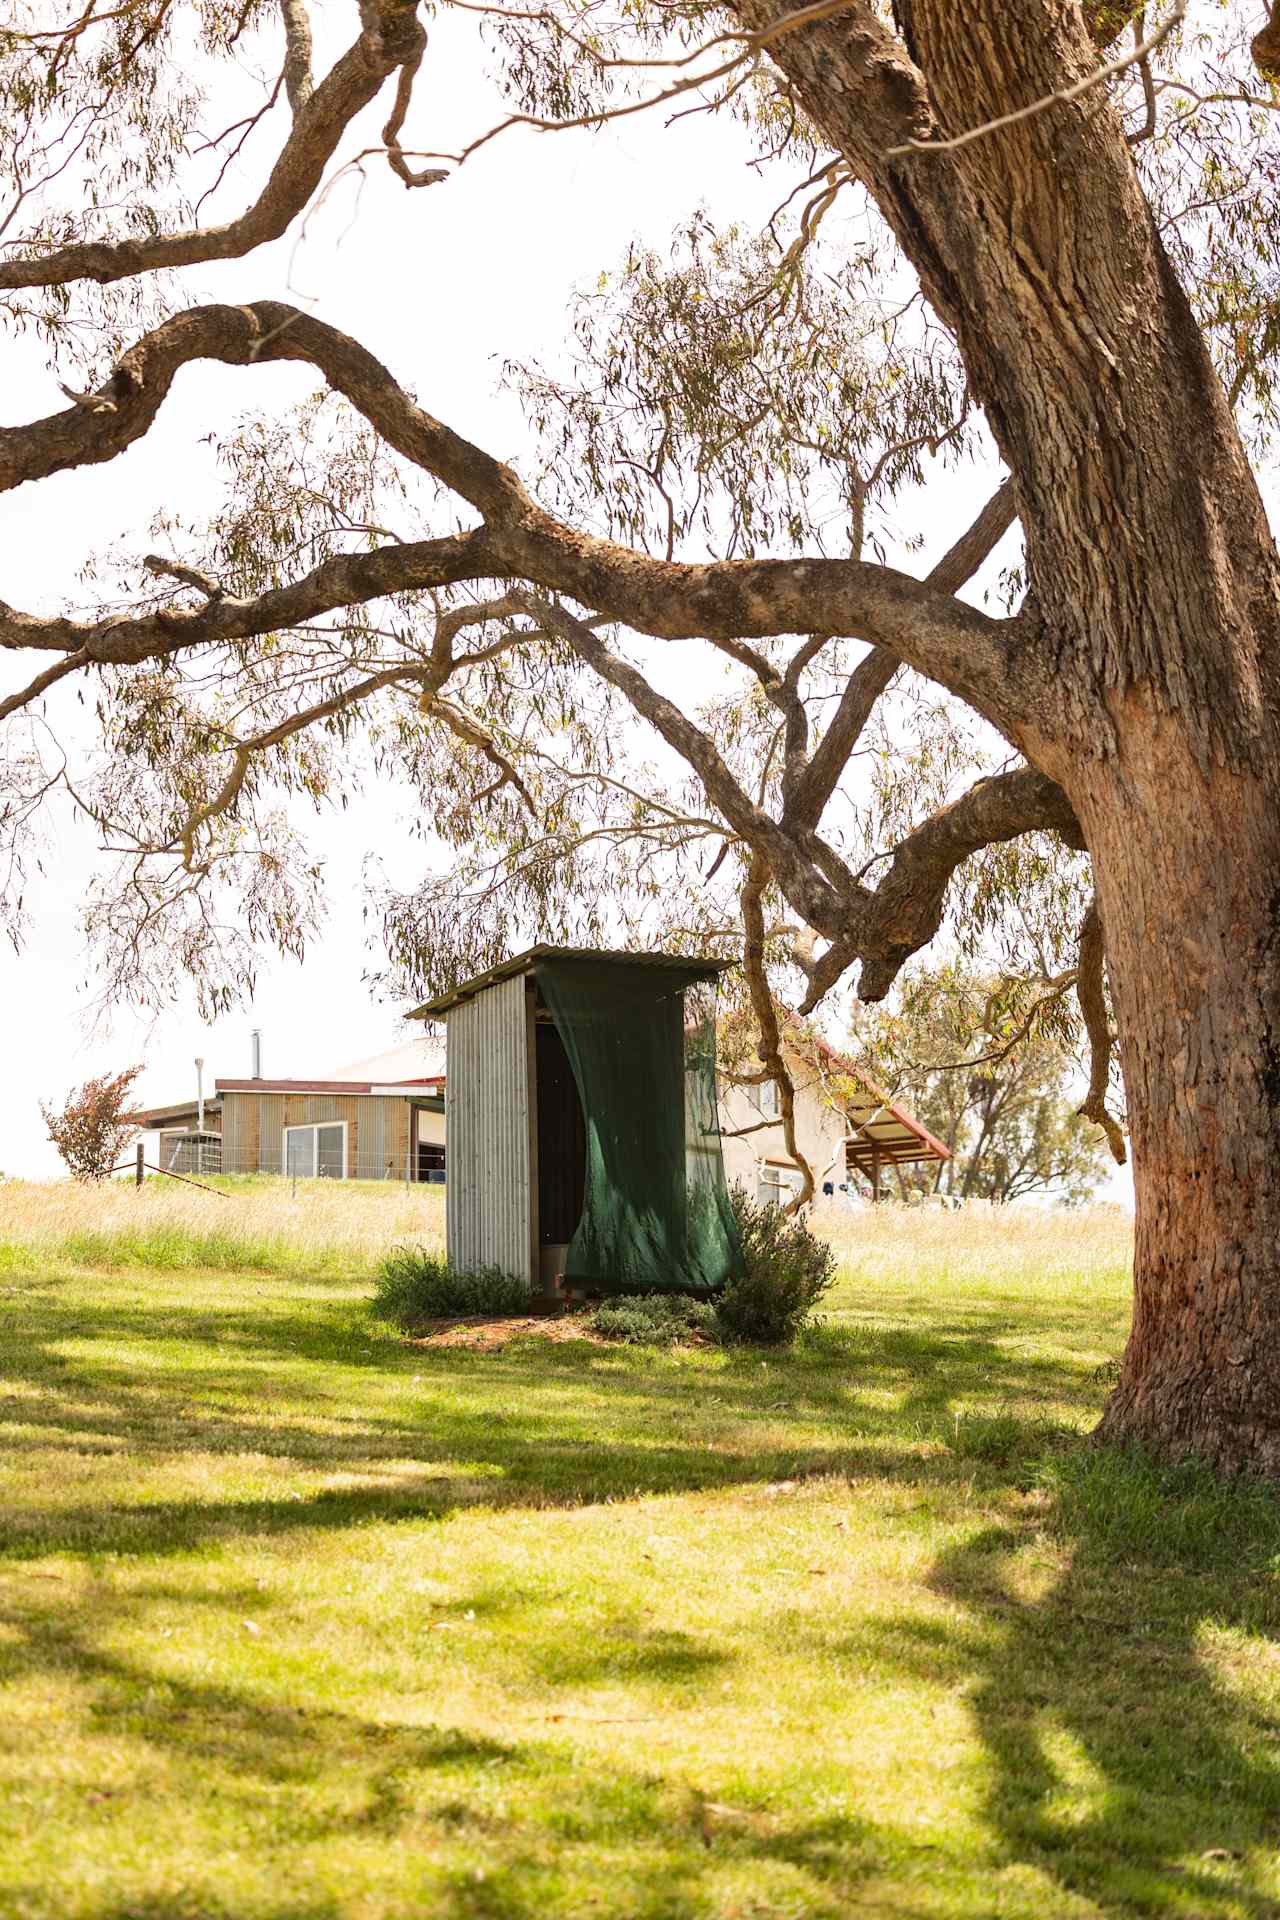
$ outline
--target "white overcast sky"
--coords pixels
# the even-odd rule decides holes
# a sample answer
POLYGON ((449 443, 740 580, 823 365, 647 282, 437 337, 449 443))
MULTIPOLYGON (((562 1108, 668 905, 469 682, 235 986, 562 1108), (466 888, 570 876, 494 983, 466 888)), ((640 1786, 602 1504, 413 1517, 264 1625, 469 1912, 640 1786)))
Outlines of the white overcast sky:
MULTIPOLYGON (((600 130, 542 136, 518 129, 492 143, 444 186, 409 193, 374 163, 356 201, 353 178, 342 183, 312 220, 302 244, 293 236, 240 262, 184 275, 185 299, 291 298, 362 340, 441 418, 519 468, 531 469, 534 443, 512 395, 498 390, 505 358, 555 357, 565 339, 569 292, 618 261, 633 238, 662 248, 679 220, 704 202, 718 226, 736 218, 757 226, 780 197, 777 180, 753 172, 741 134, 726 118, 688 117, 670 127, 648 114, 600 130)), ((59 1170, 36 1109, 39 1098, 58 1097, 89 1074, 144 1060, 143 1099, 159 1103, 194 1091, 194 1056, 204 1055, 207 1077, 249 1073, 249 1029, 263 1028, 265 1069, 270 1075, 316 1075, 404 1039, 400 1008, 376 1001, 361 976, 382 959, 361 914, 360 874, 365 853, 376 848, 396 882, 411 886, 426 854, 404 834, 405 794, 372 793, 354 810, 326 815, 316 842, 327 849, 330 910, 324 930, 300 965, 265 956, 254 1002, 205 1027, 189 1001, 148 1020, 126 1013, 95 1020, 92 972, 79 927, 80 902, 94 856, 94 836, 82 827, 62 833, 29 891, 29 940, 20 955, 0 950, 0 1004, 5 1010, 5 1099, 0 1105, 0 1171, 35 1176, 59 1170)), ((251 408, 284 408, 316 387, 310 370, 271 366, 253 374, 202 366, 184 371, 152 432, 119 460, 9 493, 0 504, 0 599, 51 612, 74 587, 75 570, 85 556, 119 541, 137 551, 158 507, 198 513, 219 494, 205 434, 251 408)), ((492 122, 501 110, 477 69, 474 37, 457 16, 436 19, 407 141, 446 150, 492 122)), ((57 369, 38 348, 11 345, 3 421, 13 424, 58 408, 57 369)), ((930 492, 925 553, 905 562, 915 570, 943 550, 996 480, 972 469, 930 492)), ((223 216, 252 193, 252 168, 230 181, 218 207, 223 216)), ((0 693, 29 678, 29 661, 0 660, 0 693)), ((348 137, 348 153, 377 140, 378 107, 348 137)), ((330 6, 316 14, 323 27, 345 29, 355 8, 330 6)))

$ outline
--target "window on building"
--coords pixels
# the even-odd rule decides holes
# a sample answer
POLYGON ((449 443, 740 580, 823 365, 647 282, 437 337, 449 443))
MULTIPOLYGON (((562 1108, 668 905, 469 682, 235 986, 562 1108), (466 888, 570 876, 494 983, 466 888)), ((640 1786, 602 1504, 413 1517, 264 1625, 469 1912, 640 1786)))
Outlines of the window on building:
POLYGON ((759 1168, 757 1190, 757 1203, 785 1206, 803 1188, 803 1174, 794 1166, 775 1163, 765 1163, 759 1168))
POLYGON ((347 1163, 346 1143, 347 1129, 345 1122, 330 1122, 311 1125, 285 1127, 285 1173, 296 1178, 345 1178, 347 1163))
POLYGON ((752 1104, 757 1112, 765 1119, 777 1119, 780 1114, 780 1098, 778 1084, 772 1079, 753 1086, 750 1090, 752 1104))

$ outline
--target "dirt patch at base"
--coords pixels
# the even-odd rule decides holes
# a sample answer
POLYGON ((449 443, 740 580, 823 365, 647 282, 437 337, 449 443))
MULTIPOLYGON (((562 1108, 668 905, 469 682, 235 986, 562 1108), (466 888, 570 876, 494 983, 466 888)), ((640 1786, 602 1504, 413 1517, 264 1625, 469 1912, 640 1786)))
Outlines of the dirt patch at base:
POLYGON ((595 1344, 608 1344, 588 1326, 588 1315, 580 1310, 550 1315, 494 1318, 475 1316, 422 1323, 408 1339, 411 1345, 439 1347, 463 1347, 488 1351, 499 1350, 516 1339, 533 1335, 552 1342, 585 1341, 595 1344))

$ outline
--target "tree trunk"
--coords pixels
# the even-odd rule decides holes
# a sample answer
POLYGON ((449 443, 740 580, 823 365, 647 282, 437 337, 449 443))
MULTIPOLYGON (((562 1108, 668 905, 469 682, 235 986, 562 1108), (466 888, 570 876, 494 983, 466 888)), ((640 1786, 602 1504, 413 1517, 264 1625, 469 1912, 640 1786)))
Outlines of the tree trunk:
POLYGON ((1202 767, 1182 731, 1131 696, 1118 720, 1119 750, 1076 798, 1095 863, 1131 1122, 1137 1208, 1134 1319, 1118 1382, 1100 1429, 1107 1438, 1141 1442, 1166 1455, 1197 1454, 1223 1469, 1280 1473, 1280 941, 1280 777, 1202 767))
MULTIPOLYGON (((1223 1467, 1280 1472, 1280 869, 1280 567, 1255 481, 1210 356, 1151 216, 1116 114, 1095 89, 948 151, 935 144, 1080 82, 1098 65, 1078 7, 1039 0, 895 0, 896 37, 877 8, 852 0, 849 10, 779 38, 772 52, 803 104, 870 191, 959 345, 974 389, 1015 481, 1028 558, 1027 639, 1009 654, 1009 701, 989 716, 1070 798, 1094 861, 1132 1125, 1138 1213, 1133 1333, 1102 1431, 1176 1454, 1198 1452, 1223 1467)), ((772 0, 735 0, 749 24, 770 18, 772 0)))

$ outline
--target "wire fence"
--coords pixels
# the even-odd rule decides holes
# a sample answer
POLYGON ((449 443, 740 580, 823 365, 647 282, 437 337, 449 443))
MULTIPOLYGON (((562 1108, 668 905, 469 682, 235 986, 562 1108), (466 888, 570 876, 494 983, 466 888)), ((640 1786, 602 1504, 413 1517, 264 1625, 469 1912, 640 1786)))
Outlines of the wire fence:
POLYGON ((444 1185, 445 1175, 444 1148, 424 1143, 407 1152, 362 1153, 343 1142, 314 1138, 309 1129, 305 1137, 288 1142, 278 1150, 232 1148, 215 1135, 163 1135, 154 1163, 161 1172, 196 1178, 257 1175, 293 1179, 351 1179, 444 1185))

